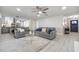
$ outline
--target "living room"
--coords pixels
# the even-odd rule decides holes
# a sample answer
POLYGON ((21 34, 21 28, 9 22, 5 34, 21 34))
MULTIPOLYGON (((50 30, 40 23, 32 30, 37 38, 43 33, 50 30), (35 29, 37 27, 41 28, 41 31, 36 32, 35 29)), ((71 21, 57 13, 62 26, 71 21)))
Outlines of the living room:
POLYGON ((79 47, 77 46, 79 46, 78 41, 79 35, 78 37, 79 33, 78 34, 79 30, 79 22, 78 24, 79 20, 79 12, 78 14, 79 9, 78 6, 0 6, 0 38, 1 36, 0 41, 0 52, 74 52, 79 51, 79 47))

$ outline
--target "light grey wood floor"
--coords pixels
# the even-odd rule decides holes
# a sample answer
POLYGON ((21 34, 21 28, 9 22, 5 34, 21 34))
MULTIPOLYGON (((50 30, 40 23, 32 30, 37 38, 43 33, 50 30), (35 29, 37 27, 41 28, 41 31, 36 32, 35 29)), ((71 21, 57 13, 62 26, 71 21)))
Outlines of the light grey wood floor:
POLYGON ((50 43, 49 44, 49 45, 45 47, 45 48, 40 51, 43 52, 79 52, 79 49, 78 51, 79 47, 79 44, 76 44, 78 45, 74 44, 74 42, 78 42, 79 40, 79 33, 71 33, 69 34, 63 35, 59 35, 50 43), (75 45, 76 45, 77 46, 76 48, 75 45), (76 50, 75 51, 75 49, 76 49, 76 50))
POLYGON ((1 34, 0 37, 0 52, 35 52, 39 51, 45 47, 45 46, 51 41, 40 37, 34 36, 27 36, 22 38, 16 39, 11 35, 9 34, 1 34))
POLYGON ((79 43, 79 33, 70 33, 72 34, 62 35, 57 35, 57 37, 55 39, 51 40, 50 40, 43 38, 35 36, 27 36, 23 38, 17 39, 13 38, 13 36, 9 34, 0 34, 0 52, 38 52, 36 51, 45 52, 70 52, 79 51, 79 47, 77 46, 79 46, 78 41, 79 43))

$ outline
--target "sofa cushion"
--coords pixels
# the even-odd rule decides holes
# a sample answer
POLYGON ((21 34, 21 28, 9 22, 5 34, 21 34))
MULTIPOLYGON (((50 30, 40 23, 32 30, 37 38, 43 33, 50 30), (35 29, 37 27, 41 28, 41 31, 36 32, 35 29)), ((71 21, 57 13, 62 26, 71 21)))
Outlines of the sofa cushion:
POLYGON ((17 27, 17 31, 20 32, 24 32, 24 29, 18 28, 17 27))
POLYGON ((42 28, 39 28, 34 31, 42 31, 42 28))
POLYGON ((48 37, 50 35, 46 32, 38 32, 39 36, 43 36, 48 37))

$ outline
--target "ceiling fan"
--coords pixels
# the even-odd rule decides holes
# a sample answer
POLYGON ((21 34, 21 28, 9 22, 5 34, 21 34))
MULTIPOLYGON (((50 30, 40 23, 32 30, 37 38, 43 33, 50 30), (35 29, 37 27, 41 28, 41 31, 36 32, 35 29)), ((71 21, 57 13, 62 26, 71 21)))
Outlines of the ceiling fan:
POLYGON ((31 12, 36 12, 37 14, 38 15, 43 14, 48 15, 47 12, 47 10, 50 8, 44 7, 36 6, 35 9, 37 9, 31 12))

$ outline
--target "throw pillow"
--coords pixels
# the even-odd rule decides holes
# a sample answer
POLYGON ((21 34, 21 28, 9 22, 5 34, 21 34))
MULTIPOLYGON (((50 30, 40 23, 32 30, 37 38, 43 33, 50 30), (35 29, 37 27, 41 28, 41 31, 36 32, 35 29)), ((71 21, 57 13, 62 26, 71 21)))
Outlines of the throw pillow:
POLYGON ((42 28, 42 32, 46 32, 46 28, 42 28))

